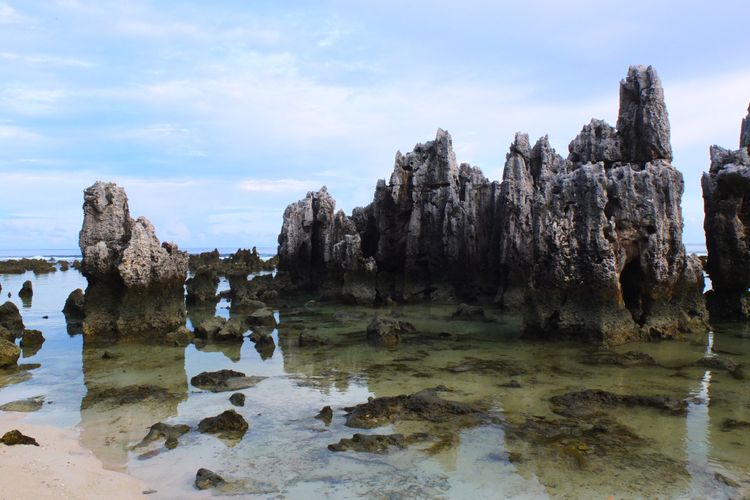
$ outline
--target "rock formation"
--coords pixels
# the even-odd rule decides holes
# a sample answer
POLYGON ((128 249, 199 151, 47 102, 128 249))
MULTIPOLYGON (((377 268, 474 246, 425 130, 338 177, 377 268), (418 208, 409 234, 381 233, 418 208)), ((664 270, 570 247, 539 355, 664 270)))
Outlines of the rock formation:
POLYGON ((150 222, 143 217, 131 220, 125 191, 113 183, 98 182, 84 191, 84 221, 78 242, 84 259, 80 269, 89 282, 85 297, 84 335, 91 336, 103 335, 151 337, 172 331, 185 322, 183 285, 187 274, 187 254, 178 250, 176 243, 160 243, 150 222))
POLYGON ((707 303, 712 319, 745 319, 750 318, 750 242, 750 107, 747 118, 743 118, 740 135, 740 146, 738 150, 728 150, 715 145, 710 148, 711 163, 709 172, 703 174, 702 183, 705 212, 704 225, 708 255, 706 268, 711 280, 712 290, 707 293, 707 303))
POLYGON ((669 124, 661 82, 652 67, 633 66, 620 85, 620 110, 616 128, 600 120, 592 120, 571 143, 567 160, 554 152, 545 136, 532 147, 526 135, 518 133, 507 156, 502 183, 488 181, 478 168, 456 162, 449 133, 439 130, 435 141, 417 145, 412 153, 398 154, 389 184, 379 180, 372 204, 354 210, 350 217, 335 209, 335 202, 325 188, 286 208, 279 243, 279 271, 297 287, 360 302, 425 299, 440 301, 494 296, 503 306, 522 308, 527 331, 546 335, 583 337, 606 343, 620 343, 631 339, 672 337, 705 327, 702 272, 698 259, 684 253, 680 202, 683 189, 683 177, 672 165, 669 124))

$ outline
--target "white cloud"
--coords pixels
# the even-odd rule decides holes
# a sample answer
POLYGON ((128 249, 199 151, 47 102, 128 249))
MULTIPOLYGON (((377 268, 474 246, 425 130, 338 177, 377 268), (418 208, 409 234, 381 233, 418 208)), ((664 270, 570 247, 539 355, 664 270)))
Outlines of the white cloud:
POLYGON ((67 95, 66 91, 59 89, 40 88, 28 87, 7 87, 0 90, 0 108, 13 113, 21 115, 32 114, 42 114, 52 112, 57 110, 60 103, 67 95))
POLYGON ((82 59, 76 58, 61 57, 47 54, 22 54, 10 52, 0 52, 0 59, 8 61, 20 62, 28 64, 83 68, 95 66, 94 64, 88 61, 82 59))
POLYGON ((322 187, 318 181, 306 180, 282 179, 278 180, 264 179, 251 179, 240 182, 239 188, 247 192, 261 192, 272 193, 294 191, 298 192, 308 190, 313 190, 322 187))
POLYGON ((9 125, 4 125, 0 123, 0 141, 34 141, 40 139, 41 136, 30 130, 15 126, 9 125))
POLYGON ((10 5, 6 3, 0 3, 0 25, 10 25, 27 23, 32 19, 20 13, 10 5))

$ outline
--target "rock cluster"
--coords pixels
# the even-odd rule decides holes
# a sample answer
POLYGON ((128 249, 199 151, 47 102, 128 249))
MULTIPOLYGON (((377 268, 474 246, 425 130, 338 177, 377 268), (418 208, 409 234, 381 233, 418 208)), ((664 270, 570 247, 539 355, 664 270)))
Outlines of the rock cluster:
POLYGON ((172 331, 185 322, 183 285, 187 274, 188 258, 186 253, 179 251, 175 243, 160 244, 152 225, 144 216, 134 220, 130 217, 127 197, 124 190, 113 183, 97 182, 84 191, 84 221, 78 242, 83 256, 81 270, 88 282, 85 298, 84 334, 88 336, 112 335, 117 336, 150 337, 172 331))
POLYGON ((707 293, 707 305, 713 319, 745 319, 750 318, 750 242, 750 159, 750 108, 748 115, 742 122, 740 137, 740 146, 738 150, 728 150, 715 145, 710 148, 711 165, 708 173, 703 174, 702 183, 705 213, 704 225, 708 255, 706 268, 711 280, 712 290, 707 293))
POLYGON ((687 255, 681 241, 683 176, 671 165, 670 129, 661 83, 652 67, 633 66, 620 85, 620 109, 616 128, 600 120, 592 120, 570 144, 567 159, 554 152, 545 136, 532 146, 526 134, 517 134, 506 159, 502 183, 488 181, 478 168, 456 162, 449 133, 439 129, 435 141, 417 145, 412 153, 397 154, 391 182, 379 181, 371 205, 353 210, 351 217, 335 209, 335 202, 325 188, 286 208, 279 240, 279 270, 294 286, 357 302, 406 301, 422 298, 437 301, 495 296, 500 305, 522 309, 527 332, 546 335, 583 337, 614 344, 634 339, 674 337, 705 327, 702 271, 697 257, 687 255))

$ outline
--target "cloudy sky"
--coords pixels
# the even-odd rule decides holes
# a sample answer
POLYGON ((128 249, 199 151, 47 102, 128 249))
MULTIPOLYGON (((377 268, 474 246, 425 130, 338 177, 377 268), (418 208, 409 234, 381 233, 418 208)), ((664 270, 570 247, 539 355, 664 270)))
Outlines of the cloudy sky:
POLYGON ((0 249, 76 247, 81 221, 82 189, 99 179, 116 181, 127 189, 133 215, 146 215, 156 224, 159 236, 187 247, 274 246, 285 205, 326 184, 344 210, 370 202, 377 178, 389 177, 396 150, 410 151, 415 143, 433 139, 438 126, 452 132, 458 160, 478 165, 491 180, 500 178, 507 148, 517 130, 528 132, 534 138, 548 133, 553 147, 566 156, 568 143, 593 116, 615 123, 619 82, 630 64, 653 64, 662 78, 670 114, 676 166, 685 174, 685 242, 703 241, 699 174, 707 168, 709 144, 737 147, 740 121, 750 100, 747 21, 750 17, 750 1, 567 1, 487 2, 471 1, 313 1, 186 0, 0 0, 0 249))

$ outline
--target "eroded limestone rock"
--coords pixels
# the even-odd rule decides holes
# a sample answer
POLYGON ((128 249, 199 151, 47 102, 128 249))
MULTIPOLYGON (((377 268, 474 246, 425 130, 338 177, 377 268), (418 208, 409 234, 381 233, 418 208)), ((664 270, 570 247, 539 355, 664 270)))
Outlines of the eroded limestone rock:
POLYGON ((88 281, 85 303, 84 334, 91 335, 150 337, 162 335, 176 328, 185 321, 183 284, 187 273, 187 254, 178 250, 177 245, 169 242, 160 244, 152 224, 145 218, 131 219, 125 191, 113 183, 98 182, 84 191, 84 220, 79 239, 83 259, 81 270, 88 281))
POLYGON ((287 207, 279 240, 279 275, 287 278, 293 288, 314 289, 323 295, 366 303, 423 299, 442 301, 492 296, 505 307, 522 309, 527 332, 552 336, 571 336, 606 344, 616 344, 636 339, 675 338, 692 331, 705 331, 706 321, 701 264, 696 257, 687 255, 682 241, 682 175, 671 163, 670 127, 660 80, 652 67, 632 66, 620 86, 620 107, 616 129, 602 120, 592 120, 571 143, 567 160, 554 151, 545 136, 532 146, 526 134, 517 134, 506 159, 502 183, 488 181, 477 168, 456 162, 449 133, 439 130, 435 140, 418 146, 405 156, 398 152, 390 182, 378 181, 373 202, 346 217, 325 188, 287 207))
POLYGON ((703 174, 702 183, 705 213, 704 225, 708 255, 706 269, 711 280, 712 290, 707 293, 707 304, 712 318, 719 320, 726 319, 745 319, 750 318, 750 242, 750 151, 750 108, 747 116, 742 122, 739 150, 728 150, 715 145, 710 148, 711 163, 709 172, 703 174))

